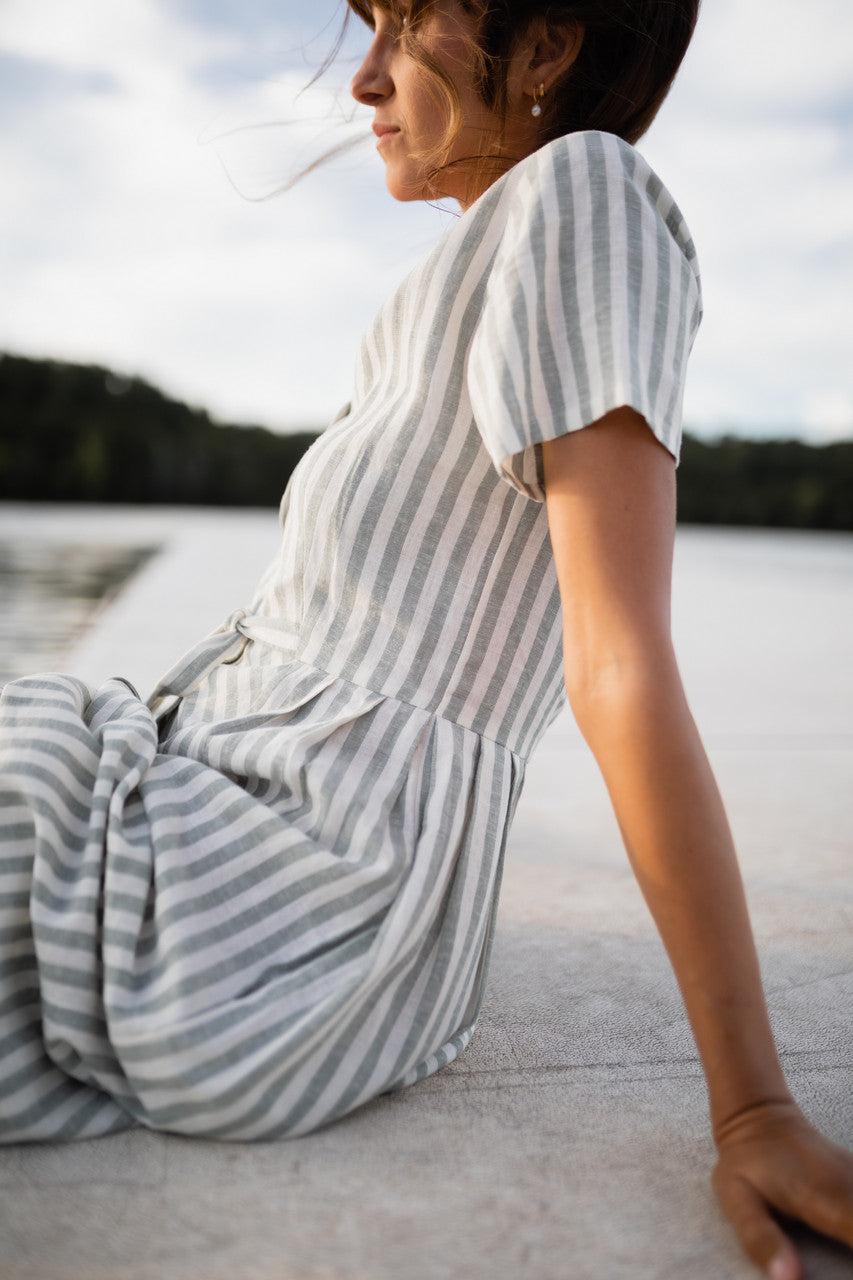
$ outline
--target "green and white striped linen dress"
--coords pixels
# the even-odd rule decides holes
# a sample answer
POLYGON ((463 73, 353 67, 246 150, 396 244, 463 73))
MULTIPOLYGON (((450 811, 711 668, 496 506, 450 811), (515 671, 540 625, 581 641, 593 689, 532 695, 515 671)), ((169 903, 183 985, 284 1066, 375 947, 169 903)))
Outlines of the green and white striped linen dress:
POLYGON ((9 683, 2 698, 0 805, 2 872, 0 1120, 5 1141, 94 1136, 137 1122, 160 1129, 227 1139, 260 1139, 307 1132, 387 1090, 415 1082, 452 1060, 470 1041, 480 1004, 505 840, 530 751, 563 702, 560 612, 544 507, 539 442, 583 427, 619 405, 634 405, 666 448, 677 456, 684 368, 701 310, 693 244, 674 202, 637 152, 612 136, 586 132, 550 143, 494 183, 380 310, 362 345, 352 403, 303 458, 282 501, 282 547, 249 609, 236 613, 167 675, 150 707, 118 680, 94 692, 71 676, 48 675, 9 683))

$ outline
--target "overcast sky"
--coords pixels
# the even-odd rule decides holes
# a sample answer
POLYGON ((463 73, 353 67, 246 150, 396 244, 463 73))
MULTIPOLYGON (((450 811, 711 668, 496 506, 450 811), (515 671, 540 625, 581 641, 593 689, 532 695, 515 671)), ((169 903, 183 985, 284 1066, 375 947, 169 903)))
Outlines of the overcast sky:
MULTIPOLYGON (((360 36, 315 91, 294 100, 333 42, 342 9, 334 0, 0 0, 0 349, 104 364, 141 376, 225 419, 260 422, 279 429, 326 422, 346 399, 360 333, 388 292, 441 235, 454 214, 391 201, 371 137, 281 197, 259 201, 325 149, 369 128, 370 111, 347 125, 347 86, 360 36)), ((841 0, 708 0, 678 84, 641 149, 670 189, 694 232, 704 273, 706 320, 697 342, 686 406, 687 422, 697 430, 800 435, 815 440, 853 436, 853 2, 841 0)))

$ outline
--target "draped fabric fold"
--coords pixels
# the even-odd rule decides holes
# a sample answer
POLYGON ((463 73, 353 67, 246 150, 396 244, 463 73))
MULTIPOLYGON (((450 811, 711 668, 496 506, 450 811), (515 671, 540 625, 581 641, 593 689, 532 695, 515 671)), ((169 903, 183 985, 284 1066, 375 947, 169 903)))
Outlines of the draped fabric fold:
POLYGON ((161 744, 152 712, 119 680, 94 693, 69 676, 34 677, 7 686, 0 700, 0 803, 4 817, 2 958, 4 999, 0 1015, 0 1136, 7 1141, 93 1136, 136 1123, 187 1133, 238 1139, 272 1137, 316 1127, 383 1090, 407 1084, 452 1060, 470 1039, 480 999, 504 835, 495 802, 518 790, 521 770, 508 752, 451 723, 294 666, 275 668, 279 710, 233 735, 219 735, 225 754, 215 765, 193 757, 193 731, 177 727, 161 744), (290 725, 292 745, 285 760, 279 744, 290 725), (373 782, 366 781, 362 764, 369 757, 373 782))

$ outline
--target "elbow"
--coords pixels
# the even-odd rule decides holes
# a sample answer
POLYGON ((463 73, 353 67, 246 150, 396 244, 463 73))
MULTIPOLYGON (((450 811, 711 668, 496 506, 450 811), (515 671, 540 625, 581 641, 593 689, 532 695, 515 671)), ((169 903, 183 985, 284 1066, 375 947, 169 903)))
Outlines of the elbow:
POLYGON ((593 748, 600 738, 638 721, 653 722, 684 705, 683 689, 672 644, 667 638, 652 646, 644 645, 628 649, 569 654, 565 662, 565 684, 571 710, 584 737, 593 748))

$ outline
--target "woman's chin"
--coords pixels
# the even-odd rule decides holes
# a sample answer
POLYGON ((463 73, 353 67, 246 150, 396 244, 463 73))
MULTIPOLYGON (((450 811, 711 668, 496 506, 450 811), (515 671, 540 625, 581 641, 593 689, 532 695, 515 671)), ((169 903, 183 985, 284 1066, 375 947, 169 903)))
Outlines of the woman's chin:
POLYGON ((418 183, 407 183, 396 180, 390 173, 386 175, 386 186, 391 196, 398 202, 457 200, 465 207, 462 197, 448 191, 441 191, 434 185, 425 180, 418 183))
POLYGON ((412 202, 431 198, 425 183, 408 183, 397 177, 389 170, 386 174, 386 186, 391 196, 399 202, 412 202))

